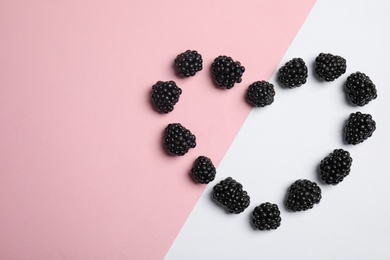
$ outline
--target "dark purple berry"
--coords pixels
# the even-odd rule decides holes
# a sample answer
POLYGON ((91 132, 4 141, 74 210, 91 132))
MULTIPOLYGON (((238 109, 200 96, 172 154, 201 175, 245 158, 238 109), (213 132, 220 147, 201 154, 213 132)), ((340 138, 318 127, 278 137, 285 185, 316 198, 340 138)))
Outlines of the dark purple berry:
POLYGON ((212 76, 215 83, 219 88, 231 89, 236 83, 240 83, 242 80, 242 76, 245 71, 245 69, 239 61, 234 61, 231 57, 225 56, 218 56, 214 61, 211 66, 212 76))
POLYGON ((194 148, 196 145, 196 137, 187 129, 178 123, 173 123, 168 125, 165 129, 164 137, 163 142, 164 147, 167 152, 172 155, 183 156, 188 152, 190 148, 194 148))

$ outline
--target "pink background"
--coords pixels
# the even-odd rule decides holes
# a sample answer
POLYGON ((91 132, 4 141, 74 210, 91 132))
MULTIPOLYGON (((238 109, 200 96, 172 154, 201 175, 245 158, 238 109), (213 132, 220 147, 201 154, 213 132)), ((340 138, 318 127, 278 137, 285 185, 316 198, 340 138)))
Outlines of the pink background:
POLYGON ((293 1, 133 1, 39 1, 0 1, 0 255, 1 259, 159 259, 163 258, 205 187, 194 184, 188 174, 194 160, 199 155, 209 156, 218 165, 251 109, 244 101, 245 88, 255 80, 269 79, 313 6, 315 0, 293 1), (227 91, 215 88, 211 82, 209 68, 214 58, 222 53, 231 56, 246 67, 242 83, 227 91), (172 157, 165 154, 161 147, 162 130, 170 122, 180 122, 196 134, 198 146, 183 157, 172 157), (149 94, 152 85, 159 80, 174 80, 184 91, 174 111, 167 115, 158 114, 150 107, 149 94), (197 49, 204 57, 204 69, 193 78, 179 80, 173 72, 172 63, 177 54, 188 49, 197 49))

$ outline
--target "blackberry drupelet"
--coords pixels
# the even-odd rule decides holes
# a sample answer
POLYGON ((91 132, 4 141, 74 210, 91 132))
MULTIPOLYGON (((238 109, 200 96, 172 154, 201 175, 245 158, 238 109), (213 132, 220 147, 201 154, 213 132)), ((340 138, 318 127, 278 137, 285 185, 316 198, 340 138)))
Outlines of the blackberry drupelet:
POLYGON ((164 82, 162 81, 158 81, 157 83, 152 86, 151 98, 153 106, 154 107, 156 111, 166 114, 170 112, 174 109, 175 104, 179 101, 179 98, 182 92, 182 90, 178 87, 174 81, 168 81, 164 82))
POLYGON ((319 186, 314 182, 305 179, 301 179, 294 182, 290 187, 287 193, 285 204, 287 208, 291 211, 295 212, 300 211, 305 211, 313 208, 314 204, 318 204, 321 199, 321 190, 319 186))
POLYGON ((264 107, 264 106, 272 104, 274 100, 275 92, 274 87, 271 83, 264 81, 256 81, 249 86, 246 93, 246 99, 248 103, 255 107, 264 107))
POLYGON ((343 57, 336 55, 335 55, 328 53, 321 53, 316 57, 315 62, 315 71, 318 76, 322 79, 329 82, 329 81, 333 81, 339 77, 346 72, 346 61, 343 57))
POLYGON ((242 212, 249 206, 250 202, 250 198, 246 191, 244 191, 242 185, 238 182, 230 177, 229 177, 216 184, 213 188, 213 198, 223 207, 230 213, 238 214, 242 212))
POLYGON ((186 154, 190 148, 194 148, 196 145, 196 137, 187 129, 178 123, 170 123, 165 129, 163 141, 163 145, 165 149, 168 153, 173 155, 182 156, 186 154))
POLYGON ((225 56, 218 56, 214 61, 211 66, 212 76, 215 83, 219 88, 231 89, 235 83, 240 83, 242 80, 242 76, 245 71, 245 69, 239 61, 234 61, 231 57, 225 56))
POLYGON ((183 53, 179 54, 176 58, 174 62, 176 73, 180 76, 185 77, 189 77, 194 76, 197 72, 202 70, 203 62, 201 54, 194 50, 188 50, 183 53))
POLYGON ((323 181, 328 184, 336 185, 342 181, 345 177, 349 175, 352 162, 352 159, 349 152, 342 149, 336 149, 322 160, 320 164, 320 174, 323 181))
POLYGON ((308 76, 308 70, 306 65, 302 58, 294 58, 293 59, 289 61, 283 66, 279 69, 278 74, 278 79, 279 81, 284 87, 289 88, 294 88, 299 87, 304 84, 305 84, 308 76))
POLYGON ((194 180, 198 183, 206 184, 214 180, 215 178, 216 173, 216 169, 212 162, 210 158, 203 156, 199 156, 195 161, 191 171, 191 175, 194 180))
POLYGON ((349 144, 355 145, 361 143, 371 137, 373 133, 376 129, 376 122, 372 118, 371 114, 364 114, 360 112, 351 113, 346 122, 345 129, 345 141, 349 144))
POLYGON ((278 207, 277 204, 272 204, 268 202, 266 202, 258 206, 253 210, 252 217, 252 222, 255 228, 261 230, 267 230, 276 229, 280 226, 281 222, 280 212, 278 207))
POLYGON ((364 106, 377 97, 377 92, 375 84, 371 80, 368 76, 361 72, 357 72, 351 74, 347 79, 345 86, 347 96, 352 103, 359 106, 364 106))

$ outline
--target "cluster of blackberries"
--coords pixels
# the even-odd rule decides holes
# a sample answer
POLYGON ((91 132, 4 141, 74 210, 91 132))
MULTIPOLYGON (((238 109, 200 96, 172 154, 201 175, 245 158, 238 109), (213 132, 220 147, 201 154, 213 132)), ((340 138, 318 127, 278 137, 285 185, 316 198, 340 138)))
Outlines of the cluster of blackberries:
MULTIPOLYGON (((247 192, 243 188, 242 184, 237 181, 231 177, 227 177, 227 178, 221 181, 213 187, 212 196, 217 203, 221 206, 229 213, 234 214, 238 214, 242 212, 249 207, 250 203, 250 197, 247 192)), ((280 212, 277 205, 267 202, 261 204, 253 209, 252 213, 252 222, 255 229, 263 230, 267 230, 276 229, 280 226, 281 222, 280 212)))
MULTIPOLYGON (((360 106, 364 106, 377 97, 377 91, 375 85, 368 76, 361 72, 351 73, 345 84, 345 89, 347 96, 351 103, 360 106)), ((346 64, 346 59, 340 56, 327 53, 320 53, 315 59, 314 68, 316 75, 321 79, 328 82, 333 81, 338 78, 346 72, 347 65, 346 64)), ((306 83, 308 75, 308 70, 304 61, 300 58, 293 58, 280 68, 278 72, 278 80, 285 88, 294 88, 299 87, 306 83)))
MULTIPOLYGON (((298 179, 288 189, 285 199, 285 205, 287 209, 293 212, 305 211, 311 209, 314 205, 319 203, 322 197, 320 188, 317 183, 306 179, 298 179)), ((336 149, 322 160, 319 165, 319 171, 321 179, 327 184, 336 185, 344 180, 344 178, 349 175, 352 163, 352 159, 349 152, 342 149, 336 149)))
MULTIPOLYGON (((345 85, 345 91, 350 102, 355 105, 360 106, 364 106, 377 97, 377 91, 375 85, 368 76, 360 72, 350 74, 347 79, 345 85)), ((371 115, 358 112, 350 114, 345 127, 345 141, 349 144, 357 144, 362 142, 372 135, 375 130, 375 121, 373 120, 371 115)), ((328 82, 333 81, 338 78, 346 72, 346 60, 340 56, 327 53, 320 53, 315 59, 314 68, 316 75, 321 79, 328 82)), ((307 75, 307 67, 301 58, 294 58, 288 62, 279 69, 277 78, 282 85, 287 88, 294 88, 299 87, 306 83, 307 75)))
MULTIPOLYGON (((241 184, 231 177, 229 177, 214 185, 211 197, 229 213, 238 214, 250 206, 250 197, 241 184)), ((289 186, 285 199, 285 205, 288 210, 294 212, 305 211, 310 209, 322 199, 321 189, 315 182, 305 179, 299 179, 289 186)), ((320 178, 327 184, 336 185, 343 181, 350 173, 352 160, 349 152, 342 149, 335 149, 319 163, 319 170, 320 178)), ((236 83, 240 83, 245 69, 239 61, 235 61, 229 56, 217 56, 211 66, 211 75, 216 86, 220 88, 231 89, 236 83)), ((196 136, 179 123, 171 123, 165 129, 163 140, 164 149, 171 155, 181 156, 196 146, 196 136)), ((368 76, 360 72, 350 74, 345 83, 345 90, 351 103, 360 106, 364 106, 377 97, 376 87, 368 76)), ((364 141, 372 135, 376 128, 376 124, 371 115, 358 112, 350 114, 343 129, 346 143, 355 145, 364 141)), ((171 112, 178 101, 182 91, 174 81, 158 81, 152 88, 151 98, 154 109, 159 112, 165 114, 171 112)), ((282 66, 278 72, 277 78, 281 85, 290 89, 299 87, 306 83, 308 75, 308 69, 303 59, 299 58, 293 58, 282 66)), ((315 59, 315 73, 321 79, 328 82, 333 81, 338 78, 346 72, 346 61, 343 57, 327 53, 320 53, 315 59)), ((280 211, 277 204, 266 202, 255 207, 251 218, 254 228, 260 230, 268 230, 277 229, 281 223, 280 211)), ((274 103, 275 92, 273 84, 263 80, 252 83, 247 88, 245 97, 247 102, 254 107, 263 107, 274 103)), ((181 77, 192 77, 203 68, 202 56, 196 51, 188 50, 178 55, 174 61, 174 65, 177 75, 181 77)), ((213 181, 216 175, 216 168, 209 157, 200 156, 194 161, 190 175, 196 183, 207 184, 213 181)))
MULTIPOLYGON (((230 89, 234 87, 236 83, 241 83, 243 74, 246 68, 238 61, 233 60, 230 56, 221 55, 213 60, 211 67, 211 73, 214 84, 219 88, 224 89, 230 89)), ((174 81, 158 81, 152 88, 152 92, 151 99, 154 109, 158 112, 165 114, 171 112, 178 101, 182 91, 174 81)), ((177 75, 181 77, 191 77, 203 69, 203 60, 201 54, 194 50, 188 50, 176 56, 174 63, 174 67, 177 75)), ((275 94, 274 86, 268 82, 263 80, 254 82, 247 88, 246 99, 251 106, 255 107, 263 107, 273 103, 275 94)), ((298 87, 298 83, 302 84, 306 81, 307 73, 307 69, 302 59, 294 59, 292 66, 298 68, 297 72, 294 70, 285 69, 285 81, 289 81, 289 77, 295 78, 290 83, 298 87), (304 75, 294 75, 294 73, 301 73, 302 69, 304 75)))
MULTIPOLYGON (((346 60, 340 56, 327 53, 320 53, 315 59, 315 65, 314 69, 318 77, 323 80, 328 81, 332 81, 336 79, 346 72, 346 60)), ((308 75, 308 69, 305 63, 302 58, 293 58, 280 68, 278 72, 278 80, 284 87, 289 88, 294 88, 299 87, 306 83, 308 75)))
MULTIPOLYGON (((179 100, 180 95, 182 94, 182 90, 178 87, 174 81, 159 81, 152 86, 151 98, 151 102, 153 106, 156 111, 161 113, 166 114, 173 111, 175 105, 179 100)), ((189 77, 194 76, 197 72, 202 70, 203 66, 203 62, 202 57, 197 51, 188 50, 178 55, 174 61, 174 67, 178 76, 181 77, 189 77)))
MULTIPOLYGON (((235 83, 240 83, 245 69, 238 61, 234 61, 231 57, 225 56, 218 56, 211 65, 212 76, 215 83, 219 88, 224 88, 229 89, 233 87, 235 83)), ((172 123, 166 127, 163 139, 163 145, 166 151, 172 155, 182 156, 188 152, 190 148, 196 147, 196 137, 189 130, 178 123, 172 123)), ((172 111, 179 100, 182 90, 174 81, 159 81, 152 86, 151 97, 151 102, 154 109, 159 113, 166 114, 172 111)), ((174 62, 174 66, 176 73, 179 77, 191 77, 203 69, 203 60, 201 54, 194 50, 188 50, 176 56, 174 62)), ((201 183, 207 183, 213 180, 215 175, 215 168, 207 157, 200 157, 195 164, 191 174, 195 181, 201 183)), ((259 100, 267 98, 264 96, 272 94, 267 88, 262 95, 253 102, 272 103, 270 97, 265 101, 259 100)))
MULTIPOLYGON (((230 57, 223 55, 216 57, 211 66, 212 78, 217 87, 228 89, 232 88, 236 83, 240 83, 242 80, 242 76, 245 70, 239 61, 235 61, 230 57)), ((172 111, 175 105, 179 100, 180 95, 182 94, 182 90, 178 87, 174 81, 162 82, 164 81, 159 81, 152 87, 151 100, 152 104, 155 110, 158 112, 166 114, 172 111)), ((174 62, 174 66, 176 73, 179 77, 191 77, 197 75, 195 74, 203 69, 203 60, 201 54, 194 50, 188 50, 176 56, 174 62)))
MULTIPOLYGON (((314 205, 319 203, 322 197, 321 193, 321 189, 318 184, 312 181, 304 179, 298 179, 288 189, 285 199, 285 205, 288 210, 294 212, 305 211, 311 209, 314 205)), ((352 163, 352 159, 349 152, 342 149, 335 149, 319 163, 319 174, 324 183, 331 185, 336 185, 343 181, 350 173, 352 163)), ((348 98, 352 104, 359 106, 364 106, 377 97, 377 91, 375 85, 368 76, 360 72, 356 72, 351 74, 347 79, 345 85, 345 90, 348 98)), ((346 143, 355 145, 360 143, 371 137, 376 128, 376 124, 371 115, 357 112, 351 114, 347 120, 345 126, 344 134, 346 143)), ((328 82, 333 81, 338 78, 346 72, 346 60, 340 56, 327 53, 320 53, 315 60, 315 72, 320 79, 328 82)), ((281 67, 278 72, 277 78, 281 85, 287 88, 294 88, 299 87, 306 83, 308 75, 308 70, 304 61, 300 58, 294 58, 281 67)), ((281 221, 280 212, 277 205, 268 202, 260 205, 255 208, 252 214, 252 221, 255 228, 261 230, 266 230, 275 229, 280 226, 281 221)), ((260 107, 273 103, 275 93, 272 84, 262 81, 258 81, 249 86, 246 96, 247 101, 253 106, 260 107)))

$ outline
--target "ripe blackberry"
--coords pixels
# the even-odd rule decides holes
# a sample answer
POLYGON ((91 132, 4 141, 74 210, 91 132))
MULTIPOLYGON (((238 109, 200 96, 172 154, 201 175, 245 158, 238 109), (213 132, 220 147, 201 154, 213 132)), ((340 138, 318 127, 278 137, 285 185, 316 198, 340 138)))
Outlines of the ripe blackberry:
POLYGON ((214 61, 211 66, 212 74, 213 79, 216 85, 221 88, 231 89, 235 83, 240 83, 242 80, 242 76, 245 70, 239 61, 233 61, 232 57, 222 56, 218 56, 214 61))
POLYGON ((183 53, 179 54, 176 58, 174 62, 176 73, 180 76, 185 77, 189 77, 194 76, 197 72, 202 70, 202 64, 203 62, 201 54, 194 50, 188 50, 183 53))
POLYGON ((284 87, 289 88, 294 88, 299 87, 304 84, 305 84, 308 76, 308 70, 306 65, 302 58, 294 58, 293 59, 289 61, 283 66, 279 69, 278 75, 278 79, 279 81, 284 87))
POLYGON ((255 107, 265 107, 263 106, 269 105, 273 103, 275 94, 274 87, 271 83, 264 81, 256 81, 249 86, 246 93, 246 99, 248 103, 255 107))
POLYGON ((352 103, 359 106, 363 106, 367 104, 372 100, 376 99, 377 95, 376 85, 371 81, 371 79, 363 73, 359 72, 351 74, 347 79, 345 86, 345 89, 348 97, 351 102, 352 103))
POLYGON ((280 212, 278 207, 277 204, 272 204, 268 202, 266 202, 258 206, 253 210, 252 217, 252 222, 255 228, 261 230, 267 230, 276 229, 280 226, 281 222, 280 212))
POLYGON ((336 185, 342 181, 345 177, 349 175, 352 162, 352 159, 349 152, 342 149, 336 149, 322 160, 320 164, 320 171, 321 177, 323 181, 328 184, 336 185))
POLYGON ((238 182, 230 177, 229 177, 217 184, 213 188, 213 198, 223 207, 230 213, 238 214, 242 212, 249 206, 250 202, 250 198, 246 191, 244 191, 242 185, 238 182))
POLYGON ((351 113, 346 122, 345 129, 345 139, 347 143, 355 145, 360 143, 371 137, 376 128, 376 122, 372 118, 371 114, 364 114, 360 112, 351 113))
POLYGON ((167 152, 173 155, 181 156, 187 153, 190 148, 194 148, 196 145, 196 137, 187 129, 178 123, 170 123, 165 129, 164 137, 163 142, 164 147, 167 152))
POLYGON ((199 183, 206 184, 214 180, 216 173, 216 169, 212 162, 210 158, 203 156, 199 156, 195 161, 191 171, 191 175, 195 181, 199 183))
POLYGON ((166 114, 170 112, 174 109, 174 105, 179 101, 179 98, 182 92, 182 90, 178 87, 174 81, 168 81, 164 82, 162 81, 158 81, 157 83, 152 86, 152 91, 151 96, 152 104, 156 111, 166 114))
POLYGON ((321 190, 319 186, 314 182, 305 179, 301 179, 294 182, 290 187, 287 193, 285 204, 287 208, 291 211, 295 212, 300 211, 305 211, 313 208, 314 204, 318 204, 321 199, 321 190))
POLYGON ((332 81, 336 79, 346 72, 346 60, 342 57, 337 55, 333 55, 329 53, 321 53, 316 57, 315 62, 315 71, 318 76, 326 81, 332 81))

